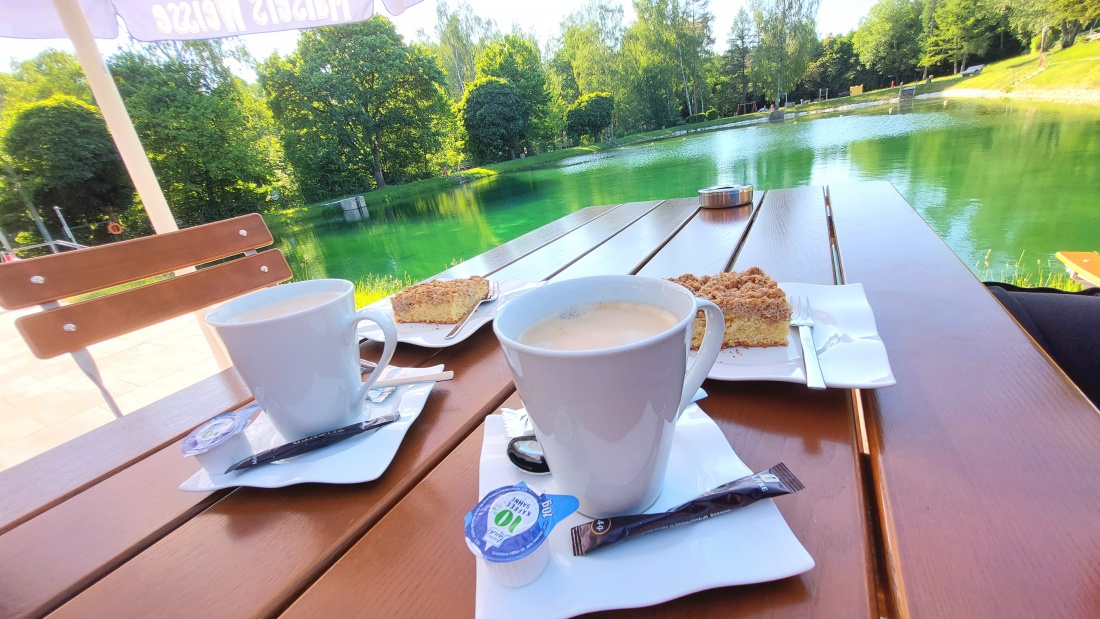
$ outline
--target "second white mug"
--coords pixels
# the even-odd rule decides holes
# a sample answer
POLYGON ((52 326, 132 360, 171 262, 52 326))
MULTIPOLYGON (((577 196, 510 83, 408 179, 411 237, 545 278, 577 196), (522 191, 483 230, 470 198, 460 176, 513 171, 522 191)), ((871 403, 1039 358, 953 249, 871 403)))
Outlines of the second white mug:
POLYGON ((232 300, 211 311, 205 318, 223 340, 234 366, 283 437, 290 441, 351 424, 359 417, 367 393, 380 373, 371 373, 365 382, 361 382, 356 326, 363 320, 373 321, 382 328, 386 340, 377 366, 382 369, 389 363, 397 342, 396 326, 388 315, 377 309, 355 310, 354 285, 347 280, 324 279, 290 283, 256 291, 232 300))

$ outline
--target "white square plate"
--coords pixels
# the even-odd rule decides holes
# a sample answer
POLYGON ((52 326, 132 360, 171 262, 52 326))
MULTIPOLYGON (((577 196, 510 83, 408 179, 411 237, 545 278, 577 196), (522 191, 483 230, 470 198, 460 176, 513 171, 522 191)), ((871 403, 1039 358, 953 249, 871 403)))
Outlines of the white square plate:
MULTIPOLYGON (((526 619, 565 617, 603 610, 649 606, 710 588, 770 581, 797 575, 814 567, 814 561, 790 529, 771 499, 767 499, 712 519, 657 532, 577 558, 572 555, 570 528, 591 520, 576 512, 557 525, 549 537, 551 560, 546 570, 535 582, 520 588, 503 587, 492 580, 481 563, 477 562, 476 616, 484 618, 522 617, 526 619)), ((718 426, 697 405, 690 405, 676 426, 663 492, 649 512, 665 511, 721 484, 752 474, 736 455, 718 426)), ((500 414, 487 416, 480 465, 479 497, 494 489, 522 481, 539 493, 561 494, 551 475, 529 475, 513 467, 505 456, 507 443, 500 414)))
MULTIPOLYGON (((801 283, 780 283, 779 287, 790 296, 807 296, 812 307, 814 321, 813 336, 826 386, 841 388, 877 388, 895 385, 896 381, 891 369, 886 349, 878 333, 874 315, 861 284, 835 285, 817 285, 801 283)), ((720 353, 708 377, 715 380, 732 381, 761 380, 807 383, 801 348, 796 326, 790 328, 787 347, 729 347, 720 353)))
MULTIPOLYGON (((398 334, 398 341, 428 348, 445 348, 461 342, 468 338, 482 326, 492 321, 503 306, 510 300, 531 289, 544 285, 546 282, 529 283, 510 280, 500 281, 500 298, 496 301, 478 307, 465 326, 453 339, 448 340, 444 338, 453 328, 455 324, 396 323, 398 334)), ((358 333, 359 337, 378 342, 385 341, 381 329, 369 322, 363 322, 359 328, 358 333)), ((367 306, 380 309, 392 318, 393 312, 389 297, 367 306)))
MULTIPOLYGON (((211 475, 203 468, 179 486, 180 490, 201 492, 239 486, 274 488, 310 482, 340 484, 367 482, 378 478, 389 466, 408 430, 418 417, 435 383, 427 382, 399 386, 380 403, 368 402, 362 412, 362 421, 396 412, 402 413, 398 421, 304 455, 228 474, 211 475)), ((266 413, 262 413, 243 431, 255 453, 276 447, 287 442, 274 427, 266 413)), ((421 375, 443 371, 444 365, 425 368, 403 368, 387 372, 386 378, 421 375)))

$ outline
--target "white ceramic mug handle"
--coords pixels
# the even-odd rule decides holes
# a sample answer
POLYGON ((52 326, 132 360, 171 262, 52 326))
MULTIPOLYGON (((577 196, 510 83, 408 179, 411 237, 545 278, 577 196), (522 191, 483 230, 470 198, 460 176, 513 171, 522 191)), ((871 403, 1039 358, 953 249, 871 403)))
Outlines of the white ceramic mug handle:
POLYGON ((712 302, 707 300, 696 298, 695 302, 696 308, 693 315, 700 310, 704 310, 705 320, 705 330, 701 345, 691 365, 687 368, 684 387, 678 413, 682 413, 692 400, 711 370, 721 349, 724 338, 725 326, 725 318, 720 308, 712 302))
POLYGON ((347 330, 349 331, 348 337, 356 338, 357 326, 362 320, 369 320, 375 323, 382 329, 384 336, 383 351, 378 361, 375 371, 371 372, 356 394, 351 406, 356 407, 362 404, 371 388, 378 379, 390 361, 395 351, 398 337, 395 324, 390 316, 378 309, 366 308, 355 313, 350 319, 347 330))

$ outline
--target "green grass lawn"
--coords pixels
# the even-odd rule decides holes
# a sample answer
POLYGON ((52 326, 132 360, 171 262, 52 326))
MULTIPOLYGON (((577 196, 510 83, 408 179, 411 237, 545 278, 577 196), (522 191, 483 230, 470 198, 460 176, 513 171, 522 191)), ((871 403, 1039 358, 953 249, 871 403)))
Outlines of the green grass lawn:
POLYGON ((1100 42, 1080 42, 1069 48, 1048 53, 1044 62, 1044 71, 1030 78, 1014 83, 1038 69, 1040 54, 1032 53, 993 63, 987 64, 980 75, 959 80, 952 88, 1016 91, 1051 89, 1100 89, 1100 42))

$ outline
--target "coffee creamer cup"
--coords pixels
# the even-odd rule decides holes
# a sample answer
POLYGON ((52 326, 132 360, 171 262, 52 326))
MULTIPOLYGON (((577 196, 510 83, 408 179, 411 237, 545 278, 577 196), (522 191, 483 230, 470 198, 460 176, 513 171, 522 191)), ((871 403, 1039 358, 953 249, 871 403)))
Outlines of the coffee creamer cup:
POLYGON ((489 492, 464 518, 466 542, 471 551, 484 562, 490 575, 503 586, 519 587, 534 581, 544 570, 549 560, 549 547, 544 543, 555 525, 575 511, 579 505, 575 496, 538 494, 522 482, 516 485, 498 488, 489 492))

